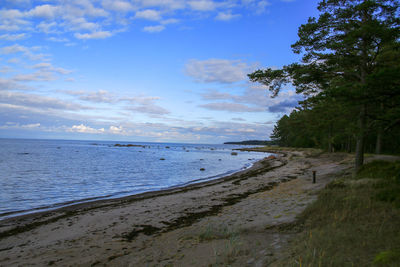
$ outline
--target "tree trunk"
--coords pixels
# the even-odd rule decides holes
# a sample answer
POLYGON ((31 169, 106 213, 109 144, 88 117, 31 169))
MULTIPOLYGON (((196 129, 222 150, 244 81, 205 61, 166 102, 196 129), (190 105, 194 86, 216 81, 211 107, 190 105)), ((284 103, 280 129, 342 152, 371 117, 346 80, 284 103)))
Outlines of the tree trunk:
POLYGON ((379 127, 377 134, 376 144, 375 153, 377 154, 381 154, 382 146, 382 142, 383 130, 380 128, 379 127))
MULTIPOLYGON (((360 111, 358 119, 358 131, 356 143, 355 167, 355 173, 358 173, 362 166, 364 162, 364 152, 365 140, 366 118, 366 105, 364 102, 360 107, 360 111)), ((367 38, 363 33, 362 40, 362 62, 360 70, 361 70, 360 76, 360 86, 365 87, 366 83, 367 70, 368 60, 368 44, 367 38)), ((361 18, 364 23, 368 18, 368 14, 364 11, 361 18)), ((365 97, 365 88, 363 88, 362 95, 360 96, 365 97)))
POLYGON ((357 173, 361 168, 363 164, 364 160, 364 136, 361 136, 361 135, 357 137, 356 146, 356 150, 355 167, 355 172, 357 173))
POLYGON ((347 146, 347 152, 350 153, 352 152, 352 139, 351 135, 348 135, 347 146))
POLYGON ((366 115, 365 104, 362 104, 360 112, 358 122, 359 132, 357 136, 356 146, 355 169, 356 174, 360 169, 362 166, 364 162, 364 152, 365 134, 366 122, 365 124, 366 115))
MULTIPOLYGON (((377 154, 381 154, 382 146, 383 128, 380 122, 378 125, 377 137, 376 142, 375 153, 377 154)), ((380 110, 382 115, 384 112, 384 105, 381 101, 380 110)))
POLYGON ((332 135, 332 124, 330 124, 329 127, 328 142, 328 152, 331 153, 333 152, 332 135))

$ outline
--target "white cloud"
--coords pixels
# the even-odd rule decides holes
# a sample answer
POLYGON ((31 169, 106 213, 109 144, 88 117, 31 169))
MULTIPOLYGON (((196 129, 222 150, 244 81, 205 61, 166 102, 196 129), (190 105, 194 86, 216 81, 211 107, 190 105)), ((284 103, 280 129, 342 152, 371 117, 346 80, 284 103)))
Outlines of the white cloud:
POLYGON ((254 67, 249 66, 248 64, 239 60, 212 59, 205 60, 201 60, 191 59, 185 66, 185 71, 187 75, 192 77, 198 82, 203 82, 208 83, 212 82, 227 83, 232 83, 242 81, 248 77, 246 75, 251 72, 254 67))
POLYGON ((159 25, 155 26, 147 26, 143 28, 143 31, 151 33, 155 33, 163 31, 165 28, 165 26, 163 25, 159 25))
POLYGON ((63 43, 68 42, 69 42, 69 39, 65 38, 64 38, 51 37, 47 38, 47 40, 55 42, 62 42, 60 43, 65 42, 63 43))
POLYGON ((37 71, 37 72, 26 74, 21 74, 15 75, 12 79, 13 81, 22 82, 42 81, 52 81, 56 79, 52 74, 53 73, 47 72, 37 71))
POLYGON ((51 63, 45 62, 41 62, 43 63, 39 63, 33 66, 33 68, 40 69, 47 69, 52 67, 51 63))
POLYGON ((39 123, 33 123, 35 124, 31 124, 21 125, 22 128, 32 129, 33 128, 38 128, 42 125, 39 123))
POLYGON ((138 103, 142 105, 146 105, 154 103, 154 101, 160 100, 160 97, 144 96, 139 96, 137 97, 126 97, 119 99, 122 101, 127 101, 132 104, 134 104, 138 103))
POLYGON ((96 32, 82 34, 80 33, 75 33, 74 36, 78 39, 86 39, 84 40, 91 39, 104 39, 112 36, 112 33, 108 31, 100 31, 96 32))
POLYGON ((8 79, 0 78, 0 93, 2 89, 3 90, 25 90, 29 88, 27 87, 8 79))
POLYGON ((161 17, 160 12, 155 10, 149 9, 145 10, 144 10, 136 12, 135 17, 137 19, 144 19, 148 20, 157 21, 161 19, 161 17))
POLYGON ((226 21, 232 20, 233 19, 238 18, 242 15, 238 14, 232 14, 231 10, 226 12, 219 12, 217 16, 216 17, 217 20, 226 21))
POLYGON ((0 18, 3 20, 10 19, 8 20, 17 19, 23 17, 23 13, 20 11, 16 9, 12 9, 6 10, 8 9, 4 9, 0 10, 0 18))
MULTIPOLYGON (((32 36, 39 31, 48 34, 58 34, 50 37, 61 38, 60 34, 69 32, 79 39, 97 39, 109 37, 127 27, 132 22, 132 18, 159 21, 161 25, 145 27, 144 32, 158 32, 166 29, 160 26, 178 22, 177 17, 184 19, 189 17, 206 18, 213 16, 217 20, 228 21, 241 16, 236 12, 247 10, 255 10, 255 12, 263 12, 270 3, 265 0, 225 0, 221 1, 213 0, 72 0, 68 1, 62 0, 54 0, 28 1, 24 4, 20 4, 24 0, 9 1, 6 6, 12 8, 0 10, 0 31, 20 32, 24 31, 26 37, 32 36)), ((3 38, 23 38, 22 35, 11 37, 4 35, 3 38)))
POLYGON ((126 133, 123 128, 122 126, 110 126, 109 128, 109 132, 113 134, 119 134, 126 135, 126 133))
POLYGON ((150 115, 165 115, 170 113, 169 111, 164 108, 154 104, 150 104, 152 105, 143 105, 134 107, 130 107, 128 108, 129 110, 150 115))
POLYGON ((2 66, 0 69, 0 73, 9 73, 14 71, 14 69, 8 66, 2 66))
POLYGON ((1 53, 3 54, 7 54, 20 53, 20 52, 24 53, 28 53, 29 51, 29 49, 27 47, 16 44, 15 45, 4 47, 1 49, 1 53))
POLYGON ((146 97, 140 96, 142 97, 122 98, 119 100, 123 101, 128 101, 129 105, 126 110, 128 110, 149 115, 165 115, 171 113, 168 110, 156 104, 155 102, 161 98, 157 97, 146 97))
POLYGON ((36 27, 38 30, 44 33, 48 34, 52 33, 56 33, 57 31, 56 29, 58 25, 55 21, 51 22, 41 21, 36 27))
POLYGON ((134 7, 130 2, 118 0, 103 0, 102 3, 102 5, 105 9, 120 12, 128 12, 134 9, 134 7))
POLYGON ((96 129, 89 126, 83 125, 85 124, 82 124, 78 125, 73 125, 71 128, 67 129, 67 132, 76 132, 81 133, 96 134, 100 134, 105 132, 105 130, 104 128, 96 129))
POLYGON ((7 59, 7 63, 12 64, 16 64, 20 63, 21 60, 18 58, 12 58, 8 60, 7 59))
POLYGON ((95 1, 87 0, 74 0, 72 1, 67 1, 68 4, 65 6, 70 9, 70 15, 86 16, 93 17, 106 17, 110 14, 107 11, 99 7, 97 7, 92 3, 96 3, 95 1))
POLYGON ((156 100, 157 101, 161 99, 158 97, 147 96, 129 97, 120 97, 105 90, 100 90, 96 92, 76 91, 59 91, 69 95, 74 96, 82 100, 95 103, 106 103, 110 104, 115 103, 126 103, 124 110, 131 112, 140 113, 154 116, 155 115, 159 116, 169 114, 170 111, 156 104, 156 100))
POLYGON ((32 67, 35 69, 38 69, 45 72, 55 72, 59 74, 63 74, 64 75, 69 74, 73 71, 58 67, 56 67, 52 66, 52 64, 48 62, 43 62, 41 63, 36 64, 32 67))
POLYGON ((82 91, 68 92, 65 93, 72 95, 79 96, 79 99, 86 101, 97 103, 114 103, 118 101, 119 101, 114 95, 105 90, 100 90, 96 92, 86 92, 82 91))
POLYGON ((257 4, 257 9, 256 13, 259 14, 261 14, 265 12, 268 5, 269 7, 270 3, 270 2, 263 0, 264 1, 259 1, 257 4))
POLYGON ((43 54, 36 54, 33 52, 41 48, 39 47, 27 47, 16 44, 14 45, 1 48, 0 53, 3 54, 7 55, 21 53, 25 56, 29 58, 31 60, 38 60, 43 59, 47 56, 43 54))
POLYGON ((36 6, 36 7, 28 11, 27 14, 30 16, 39 17, 49 19, 55 18, 56 16, 60 14, 61 11, 59 7, 46 4, 44 5, 36 6))
POLYGON ((267 111, 274 113, 286 113, 291 111, 294 107, 298 105, 298 101, 303 100, 301 96, 297 95, 294 90, 287 89, 275 98, 267 97, 267 89, 264 87, 248 85, 242 94, 235 95, 230 93, 216 91, 214 90, 210 90, 206 93, 202 94, 204 100, 211 101, 219 100, 220 101, 228 101, 230 102, 215 103, 211 103, 203 105, 201 107, 214 110, 222 110, 234 112, 241 109, 245 112, 248 110, 249 112, 254 111, 267 111), (235 104, 246 105, 241 107, 235 104))
POLYGON ((80 124, 78 125, 74 125, 70 127, 63 127, 59 130, 63 130, 67 132, 83 133, 88 134, 105 134, 122 135, 126 135, 130 134, 122 127, 124 126, 116 126, 112 125, 107 129, 103 128, 105 127, 99 128, 95 128, 84 124, 80 124))
POLYGON ((32 94, 20 93, 14 92, 0 91, 0 103, 16 105, 17 106, 37 108, 41 110, 58 110, 75 111, 84 109, 88 109, 87 108, 78 104, 66 102, 56 98, 38 95, 32 94))
POLYGON ((0 35, 0 40, 14 41, 21 40, 27 38, 27 35, 24 33, 20 33, 22 34, 6 34, 0 35))
POLYGON ((16 9, 11 9, 7 10, 3 9, 1 10, 0 11, 0 30, 3 31, 16 31, 20 30, 25 27, 28 27, 30 23, 22 17, 25 15, 20 11, 16 9))
POLYGON ((70 19, 68 23, 68 27, 73 31, 78 31, 82 30, 89 31, 96 31, 100 28, 101 28, 99 24, 97 23, 92 22, 88 22, 85 18, 72 18, 74 19, 70 19))
POLYGON ((158 7, 164 9, 168 11, 172 11, 177 10, 184 9, 185 7, 186 0, 139 0, 138 2, 144 7, 158 7))
POLYGON ((180 21, 177 19, 172 18, 164 20, 163 21, 162 19, 161 24, 165 25, 178 23, 180 21))
POLYGON ((222 111, 235 112, 261 112, 265 111, 265 109, 258 107, 252 107, 245 105, 237 103, 221 102, 217 102, 219 103, 212 103, 200 105, 200 107, 212 110, 222 111))
POLYGON ((217 8, 217 4, 214 2, 210 0, 197 0, 193 1, 189 1, 188 3, 191 9, 195 10, 196 11, 212 11, 216 9, 217 8))
POLYGON ((0 126, 0 129, 22 129, 27 130, 32 129, 36 129, 41 127, 41 124, 39 123, 25 124, 21 125, 18 123, 13 123, 9 122, 4 125, 0 126))

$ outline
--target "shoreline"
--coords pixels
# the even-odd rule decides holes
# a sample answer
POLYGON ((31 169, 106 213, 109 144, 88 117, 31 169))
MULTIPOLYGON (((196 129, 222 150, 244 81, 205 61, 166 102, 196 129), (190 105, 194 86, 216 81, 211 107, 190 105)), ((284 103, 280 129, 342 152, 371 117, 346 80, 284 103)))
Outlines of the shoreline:
MULTIPOLYGON (((240 174, 251 169, 260 162, 265 160, 265 158, 252 162, 249 168, 245 166, 238 170, 229 171, 225 173, 188 182, 180 185, 176 185, 158 190, 153 190, 137 193, 128 193, 125 195, 117 193, 106 196, 91 197, 89 198, 78 200, 73 200, 49 205, 26 210, 6 212, 7 213, 0 214, 0 231, 2 222, 14 219, 19 219, 37 215, 42 216, 52 212, 56 212, 63 209, 71 209, 85 207, 87 203, 90 207, 90 203, 97 204, 95 203, 105 202, 122 201, 126 199, 136 198, 140 199, 145 198, 149 195, 149 197, 156 197, 159 193, 162 195, 167 192, 173 192, 178 189, 186 190, 185 189, 196 185, 205 186, 210 183, 222 181, 237 174, 240 174)), ((239 149, 239 150, 252 152, 280 154, 277 152, 253 150, 251 148, 239 149)), ((282 156, 283 153, 279 152, 282 156)))
MULTIPOLYGON (((214 185, 236 179, 240 176, 245 175, 249 172, 269 171, 270 167, 265 168, 265 163, 267 159, 264 158, 255 162, 248 168, 214 179, 191 183, 184 185, 171 186, 171 187, 164 189, 146 192, 113 198, 94 197, 93 201, 80 200, 57 204, 61 206, 52 208, 40 211, 42 208, 25 211, 28 213, 5 218, 4 219, 0 218, 0 241, 6 231, 2 231, 3 225, 12 223, 16 221, 32 221, 40 219, 44 217, 51 217, 55 216, 59 213, 74 212, 79 212, 83 210, 100 208, 106 206, 133 202, 152 198, 162 196, 199 189, 200 188, 214 185)), ((240 150, 264 153, 272 153, 280 156, 278 157, 287 156, 285 152, 252 150, 254 149, 251 148, 240 149, 240 150)))
MULTIPOLYGON (((130 265, 138 266, 149 265, 162 266, 175 263, 179 266, 206 266, 218 258, 213 249, 223 251, 237 234, 242 241, 240 248, 247 251, 255 239, 275 254, 283 247, 289 235, 273 231, 276 226, 294 221, 297 214, 316 198, 315 193, 333 179, 335 174, 348 168, 343 156, 326 155, 311 157, 305 152, 266 151, 281 154, 275 159, 265 159, 258 162, 251 168, 226 177, 180 188, 176 188, 116 199, 104 200, 81 204, 43 213, 25 215, 0 221, 0 265, 23 265, 27 264, 68 266, 73 265, 125 266, 130 265), (311 184, 311 169, 318 171, 318 184, 311 184), (206 261, 197 264, 191 263, 196 258, 200 261, 206 261), (209 236, 216 229, 220 232, 209 236)), ((236 262, 246 264, 249 257, 260 257, 255 255, 235 255, 236 262)), ((263 255, 263 261, 269 261, 273 258, 263 255)))

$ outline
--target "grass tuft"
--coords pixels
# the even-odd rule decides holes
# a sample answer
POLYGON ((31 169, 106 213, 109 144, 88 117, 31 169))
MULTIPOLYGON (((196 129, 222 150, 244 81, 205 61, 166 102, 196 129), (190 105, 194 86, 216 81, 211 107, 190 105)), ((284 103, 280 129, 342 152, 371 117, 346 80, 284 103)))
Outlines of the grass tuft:
POLYGON ((218 239, 228 239, 235 238, 238 234, 237 232, 231 229, 226 225, 214 226, 216 225, 208 224, 202 232, 198 236, 200 241, 208 241, 218 239))

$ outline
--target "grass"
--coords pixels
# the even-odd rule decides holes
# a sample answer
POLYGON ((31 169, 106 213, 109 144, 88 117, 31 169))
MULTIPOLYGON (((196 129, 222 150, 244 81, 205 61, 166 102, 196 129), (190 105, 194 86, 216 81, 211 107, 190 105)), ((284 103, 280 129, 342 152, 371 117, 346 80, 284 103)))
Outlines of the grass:
POLYGON ((240 240, 238 236, 236 235, 231 235, 227 241, 226 240, 225 245, 221 251, 219 253, 216 249, 214 252, 215 259, 215 263, 208 265, 211 267, 224 266, 231 266, 235 261, 236 255, 237 257, 240 253, 240 240))
POLYGON ((345 176, 328 185, 320 194, 318 200, 306 209, 298 220, 303 224, 304 230, 290 245, 290 255, 280 261, 277 265, 286 266, 400 266, 400 162, 392 162, 376 161, 364 166, 356 177, 345 176))
POLYGON ((234 239, 238 236, 238 232, 231 229, 226 225, 225 224, 216 226, 212 224, 208 224, 201 232, 198 237, 200 242, 205 241, 207 241, 219 239, 234 239))
POLYGON ((224 224, 207 224, 199 233, 194 236, 190 236, 183 238, 186 240, 193 239, 199 242, 206 242, 213 247, 213 255, 210 256, 214 259, 208 266, 210 267, 229 266, 235 261, 236 256, 238 256, 240 252, 240 248, 241 244, 240 239, 240 233, 237 231, 224 224), (219 243, 212 243, 215 241, 223 242, 217 245, 219 243))

